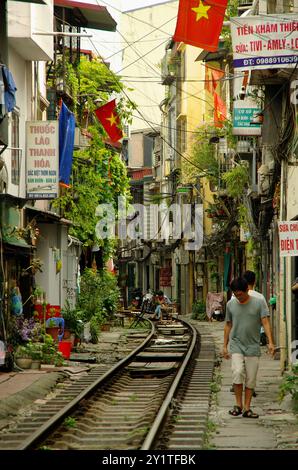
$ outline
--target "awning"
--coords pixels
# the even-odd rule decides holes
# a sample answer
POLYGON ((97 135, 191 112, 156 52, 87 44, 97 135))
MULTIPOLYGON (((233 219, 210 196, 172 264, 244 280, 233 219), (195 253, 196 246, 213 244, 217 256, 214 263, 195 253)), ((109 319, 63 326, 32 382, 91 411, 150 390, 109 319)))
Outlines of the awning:
POLYGON ((32 248, 32 246, 27 243, 26 242, 24 239, 20 238, 5 236, 3 236, 3 242, 9 245, 11 245, 15 247, 24 249, 28 249, 28 250, 32 248))
POLYGON ((32 246, 25 241, 20 235, 19 237, 16 228, 21 228, 20 219, 20 210, 18 205, 17 207, 17 203, 21 204, 21 200, 11 197, 5 198, 0 198, 0 228, 2 236, 3 243, 16 247, 24 249, 31 249, 32 246))
POLYGON ((50 211, 42 210, 32 206, 30 206, 26 204, 25 207, 26 211, 31 211, 33 217, 35 217, 37 222, 40 223, 55 222, 64 225, 73 225, 73 221, 64 218, 54 212, 50 211))
POLYGON ((79 26, 93 29, 109 31, 116 31, 117 24, 108 11, 106 7, 103 6, 79 2, 72 0, 54 0, 55 14, 57 16, 63 21, 63 9, 64 7, 65 21, 74 26, 79 26))

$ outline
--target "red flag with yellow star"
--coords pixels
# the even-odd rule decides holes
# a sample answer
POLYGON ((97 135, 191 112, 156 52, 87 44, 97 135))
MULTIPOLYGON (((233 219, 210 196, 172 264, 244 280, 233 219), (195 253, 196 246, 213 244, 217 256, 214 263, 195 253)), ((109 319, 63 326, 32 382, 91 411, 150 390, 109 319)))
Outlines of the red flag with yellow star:
POLYGON ((227 4, 227 0, 179 0, 179 7, 176 28, 173 38, 175 42, 182 42, 213 52, 218 49, 219 36, 222 28, 223 20, 227 4))
POLYGON ((105 130, 109 136, 112 142, 116 142, 123 137, 123 134, 120 125, 120 119, 117 113, 116 108, 116 100, 114 99, 96 110, 95 113, 98 119, 101 123, 105 130))
POLYGON ((214 93, 214 123, 215 127, 223 127, 223 122, 226 120, 227 116, 226 104, 225 103, 220 97, 217 93, 214 93))

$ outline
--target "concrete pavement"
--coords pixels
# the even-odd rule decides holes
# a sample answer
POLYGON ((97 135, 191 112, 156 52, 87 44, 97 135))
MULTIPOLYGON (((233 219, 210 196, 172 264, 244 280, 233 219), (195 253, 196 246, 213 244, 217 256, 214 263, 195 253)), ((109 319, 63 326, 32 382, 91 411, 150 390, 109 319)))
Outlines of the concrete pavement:
POLYGON ((214 381, 218 383, 219 392, 213 394, 213 398, 210 409, 209 416, 210 428, 214 430, 209 436, 207 447, 217 449, 233 450, 282 449, 298 449, 298 417, 293 412, 291 400, 287 398, 280 404, 278 400, 279 386, 282 380, 279 360, 274 360, 267 352, 267 348, 262 346, 262 355, 260 361, 256 391, 257 397, 252 399, 252 409, 261 416, 257 419, 249 419, 241 417, 232 417, 228 412, 235 403, 233 394, 230 390, 232 380, 230 360, 221 359, 223 340, 223 332, 224 322, 203 322, 191 321, 202 331, 210 332, 215 342, 218 361, 214 381))
MULTIPOLYGON (((212 449, 241 450, 272 449, 298 449, 298 425, 297 416, 293 412, 290 400, 286 399, 280 404, 278 400, 279 386, 282 380, 279 361, 271 358, 263 346, 256 390, 258 396, 252 400, 252 408, 260 415, 259 419, 248 419, 229 416, 228 411, 234 406, 234 396, 230 391, 232 380, 231 375, 230 362, 221 358, 224 322, 200 322, 191 320, 201 332, 212 336, 216 346, 217 364, 215 375, 212 386, 213 394, 208 419, 208 441, 204 447, 212 449)), ((85 373, 86 366, 77 366, 43 370, 6 373, 0 373, 0 431, 20 412, 26 412, 26 407, 34 404, 44 397, 56 386, 59 381, 81 373, 85 373)), ((99 346, 102 352, 110 356, 116 341, 119 350, 116 355, 118 359, 132 347, 133 340, 128 339, 123 344, 113 333, 101 335, 101 342, 99 346)), ((97 345, 92 346, 95 350, 97 345)))

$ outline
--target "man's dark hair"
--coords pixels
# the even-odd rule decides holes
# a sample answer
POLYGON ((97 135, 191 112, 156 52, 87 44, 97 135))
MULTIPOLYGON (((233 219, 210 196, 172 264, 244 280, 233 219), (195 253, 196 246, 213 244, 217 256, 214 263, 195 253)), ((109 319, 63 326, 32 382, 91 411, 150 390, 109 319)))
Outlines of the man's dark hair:
POLYGON ((164 292, 160 290, 157 292, 158 297, 159 296, 163 296, 164 294, 164 292))
POLYGON ((247 282, 250 285, 254 285, 256 278, 255 272, 248 270, 244 272, 243 277, 247 282))
POLYGON ((238 291, 246 292, 248 288, 248 284, 246 280, 247 279, 241 278, 240 277, 232 280, 231 284, 230 282, 230 287, 233 292, 238 291))

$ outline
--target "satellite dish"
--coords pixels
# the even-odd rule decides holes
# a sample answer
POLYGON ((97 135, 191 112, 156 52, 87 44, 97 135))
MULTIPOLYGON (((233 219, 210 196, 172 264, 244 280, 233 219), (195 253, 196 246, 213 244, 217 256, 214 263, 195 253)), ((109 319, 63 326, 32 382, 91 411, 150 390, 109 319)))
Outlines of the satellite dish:
POLYGON ((2 167, 2 164, 0 167, 0 193, 2 193, 2 194, 7 192, 8 182, 8 173, 6 165, 5 166, 5 162, 2 167))

